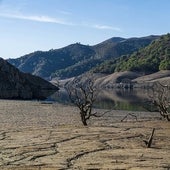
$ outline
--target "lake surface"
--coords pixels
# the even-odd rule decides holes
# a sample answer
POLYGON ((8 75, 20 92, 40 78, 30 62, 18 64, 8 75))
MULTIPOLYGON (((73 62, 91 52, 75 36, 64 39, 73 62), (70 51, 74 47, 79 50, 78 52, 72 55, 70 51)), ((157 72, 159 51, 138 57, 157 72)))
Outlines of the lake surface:
MULTIPOLYGON (((150 104, 149 103, 148 93, 146 89, 110 89, 108 90, 104 90, 100 91, 97 99, 94 105, 96 108, 109 109, 121 110, 136 111, 145 111, 152 110, 154 109, 152 105, 150 104)), ((60 89, 59 91, 50 96, 47 100, 51 101, 55 101, 61 103, 67 104, 71 104, 67 93, 65 89, 60 89)))

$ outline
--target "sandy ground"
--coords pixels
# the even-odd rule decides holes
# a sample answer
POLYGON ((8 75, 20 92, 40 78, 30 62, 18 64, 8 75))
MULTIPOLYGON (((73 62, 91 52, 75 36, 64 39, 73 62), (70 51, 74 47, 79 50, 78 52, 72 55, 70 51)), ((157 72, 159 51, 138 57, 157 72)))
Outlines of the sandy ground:
POLYGON ((103 169, 108 170, 113 169, 126 170, 170 170, 170 123, 160 119, 159 113, 134 112, 137 117, 137 121, 134 117, 130 116, 122 122, 121 121, 127 113, 123 111, 113 111, 104 115, 103 117, 90 120, 88 127, 83 127, 79 118, 78 110, 74 107, 58 104, 46 104, 41 102, 21 101, 0 100, 0 170, 65 170, 69 169, 96 170, 103 169), (148 139, 153 128, 156 128, 153 141, 151 148, 146 148, 145 144, 142 140, 148 139))

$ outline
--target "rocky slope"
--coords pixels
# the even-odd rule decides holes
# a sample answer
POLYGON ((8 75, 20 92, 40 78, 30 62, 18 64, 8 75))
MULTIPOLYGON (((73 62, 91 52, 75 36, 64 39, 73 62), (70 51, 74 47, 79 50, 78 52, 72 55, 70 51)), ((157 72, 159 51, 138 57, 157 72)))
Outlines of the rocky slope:
POLYGON ((1 58, 0 59, 0 98, 11 99, 42 99, 46 98, 49 94, 50 91, 53 92, 57 90, 58 90, 58 88, 50 83, 36 76, 33 76, 27 73, 23 73, 13 66, 6 61, 1 58))

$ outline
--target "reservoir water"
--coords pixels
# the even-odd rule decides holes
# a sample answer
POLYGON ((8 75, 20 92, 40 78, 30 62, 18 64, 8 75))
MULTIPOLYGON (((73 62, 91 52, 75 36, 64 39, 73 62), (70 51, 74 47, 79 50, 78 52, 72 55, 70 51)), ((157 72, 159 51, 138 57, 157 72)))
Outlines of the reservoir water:
MULTIPOLYGON (((148 96, 148 92, 147 89, 110 89, 106 90, 103 90, 99 91, 99 94, 93 106, 97 108, 108 109, 122 110, 137 111, 143 111, 154 110, 153 106, 152 106, 148 96)), ((55 93, 48 98, 49 99, 47 100, 54 101, 65 104, 71 104, 66 90, 65 89, 61 89, 55 93)))

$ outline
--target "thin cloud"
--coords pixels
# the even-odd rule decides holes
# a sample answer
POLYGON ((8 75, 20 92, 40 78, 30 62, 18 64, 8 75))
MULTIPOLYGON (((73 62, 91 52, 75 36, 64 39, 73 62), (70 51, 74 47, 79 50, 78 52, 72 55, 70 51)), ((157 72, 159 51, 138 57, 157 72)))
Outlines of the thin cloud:
POLYGON ((72 23, 64 21, 65 20, 60 19, 47 16, 39 15, 41 16, 36 15, 38 16, 33 15, 29 15, 17 14, 1 13, 0 12, 0 16, 3 17, 13 19, 18 19, 27 20, 39 22, 53 23, 57 24, 66 25, 73 25, 72 23))
POLYGON ((118 27, 110 26, 108 25, 94 24, 91 23, 91 24, 87 22, 82 22, 82 26, 91 28, 101 30, 112 30, 113 31, 122 32, 122 30, 118 27))
POLYGON ((58 12, 65 15, 72 15, 72 13, 68 11, 61 10, 57 10, 57 12, 58 12))
POLYGON ((66 22, 65 20, 58 18, 51 17, 42 15, 27 15, 19 13, 10 13, 6 12, 8 13, 0 13, 0 17, 8 18, 13 19, 28 20, 36 22, 52 23, 57 24, 71 26, 82 26, 94 28, 100 30, 111 30, 119 32, 121 32, 121 29, 120 28, 107 25, 91 24, 84 23, 80 24, 77 23, 77 24, 69 22, 66 22))
POLYGON ((96 25, 98 24, 92 26, 92 27, 97 29, 104 30, 112 30, 116 31, 121 32, 121 29, 117 27, 110 26, 106 25, 96 25))

